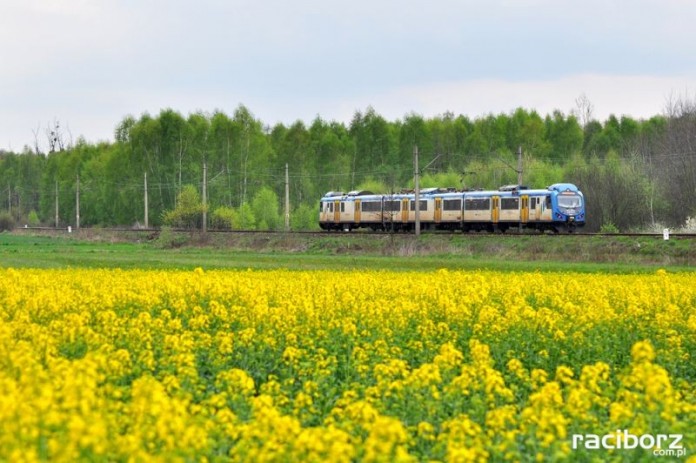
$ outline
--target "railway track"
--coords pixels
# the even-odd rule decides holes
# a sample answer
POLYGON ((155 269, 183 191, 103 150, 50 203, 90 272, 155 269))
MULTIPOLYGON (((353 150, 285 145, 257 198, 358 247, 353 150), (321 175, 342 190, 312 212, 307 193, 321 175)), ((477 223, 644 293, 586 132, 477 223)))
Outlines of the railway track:
MULTIPOLYGON (((519 233, 515 231, 509 231, 505 233, 473 232, 463 233, 459 231, 422 231, 423 236, 434 235, 450 236, 459 235, 470 237, 488 237, 492 236, 513 238, 524 236, 582 237, 651 237, 664 239, 663 233, 599 233, 577 232, 573 233, 525 232, 519 233)), ((247 235, 280 235, 327 236, 360 236, 383 237, 407 237, 414 235, 410 232, 401 232, 339 231, 291 231, 287 232, 274 230, 263 231, 253 230, 208 230, 207 232, 212 234, 247 235)), ((112 228, 83 228, 79 230, 71 229, 71 232, 76 233, 85 230, 93 231, 135 233, 149 233, 156 234, 160 233, 160 228, 135 228, 116 227, 112 228)), ((58 232, 68 232, 68 227, 22 227, 14 229, 17 231, 58 232)), ((669 233, 669 239, 696 239, 696 233, 669 233)), ((177 229, 171 231, 200 233, 201 230, 177 229)))

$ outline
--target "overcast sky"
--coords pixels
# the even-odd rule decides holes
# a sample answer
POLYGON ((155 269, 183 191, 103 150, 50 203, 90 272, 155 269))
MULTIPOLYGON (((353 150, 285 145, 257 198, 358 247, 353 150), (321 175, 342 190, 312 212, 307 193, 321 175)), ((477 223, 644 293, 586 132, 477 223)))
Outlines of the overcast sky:
POLYGON ((231 115, 241 103, 267 125, 320 118, 349 123, 355 111, 371 106, 388 120, 399 119, 414 111, 428 118, 448 111, 473 117, 511 111, 520 106, 545 114, 557 109, 569 114, 582 93, 594 104, 594 116, 602 121, 611 114, 645 118, 662 113, 669 95, 693 97, 696 85, 696 0, 434 0, 418 2, 407 0, 188 0, 0 0, 0 149, 19 150, 34 143, 35 130, 45 148, 45 128, 56 120, 76 138, 83 135, 88 141, 113 140, 114 127, 127 115, 140 116, 144 111, 156 115, 163 108, 172 108, 184 114, 219 109, 231 115))

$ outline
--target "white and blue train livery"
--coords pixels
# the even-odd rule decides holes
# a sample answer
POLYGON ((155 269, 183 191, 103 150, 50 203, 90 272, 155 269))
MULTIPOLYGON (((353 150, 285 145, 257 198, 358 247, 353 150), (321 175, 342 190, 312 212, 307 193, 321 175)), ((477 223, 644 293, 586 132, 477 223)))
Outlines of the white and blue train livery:
MULTIPOLYGON (((513 185, 502 187, 498 190, 459 191, 451 188, 430 188, 421 190, 419 200, 421 230, 447 230, 504 232, 511 228, 521 228, 558 232, 572 232, 585 225, 585 203, 583 194, 575 185, 568 183, 557 183, 545 189, 530 189, 513 185)), ((323 230, 341 230, 348 231, 360 228, 375 230, 409 231, 415 229, 415 194, 412 190, 393 194, 377 194, 367 191, 352 191, 347 193, 339 192, 329 192, 321 198, 319 206, 319 224, 323 230)))

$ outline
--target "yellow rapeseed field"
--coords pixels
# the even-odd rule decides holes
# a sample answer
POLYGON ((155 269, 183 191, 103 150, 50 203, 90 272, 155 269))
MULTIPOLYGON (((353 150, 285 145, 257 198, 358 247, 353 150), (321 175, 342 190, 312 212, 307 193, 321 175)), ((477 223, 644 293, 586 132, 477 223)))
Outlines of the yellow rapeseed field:
POLYGON ((0 269, 0 460, 18 461, 432 461, 660 461, 653 449, 573 449, 572 435, 604 435, 624 431, 636 435, 681 434, 686 462, 696 447, 696 274, 617 275, 553 273, 454 272, 204 271, 34 270, 0 269))

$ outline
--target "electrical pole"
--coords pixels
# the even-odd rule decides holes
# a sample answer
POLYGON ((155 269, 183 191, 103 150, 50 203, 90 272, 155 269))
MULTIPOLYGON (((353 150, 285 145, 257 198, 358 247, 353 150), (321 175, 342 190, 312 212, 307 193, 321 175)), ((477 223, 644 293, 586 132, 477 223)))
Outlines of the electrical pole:
POLYGON ((9 183, 8 184, 8 210, 10 215, 12 215, 12 204, 11 187, 9 183))
POLYGON ((56 179, 55 184, 55 227, 58 228, 59 226, 59 195, 58 186, 58 182, 56 179))
POLYGON ((147 178, 147 174, 145 171, 144 176, 144 226, 146 229, 149 228, 149 220, 148 199, 148 191, 147 178))
POLYGON ((80 184, 79 173, 77 174, 76 193, 76 230, 80 230, 80 184))
POLYGON ((204 234, 207 232, 207 164, 204 160, 203 169, 203 192, 202 196, 203 204, 203 224, 202 228, 204 234))
MULTIPOLYGON (((518 166, 517 170, 518 178, 518 195, 520 195, 519 202, 520 200, 520 215, 524 214, 523 213, 522 202, 521 194, 522 196, 521 188, 522 190, 523 174, 522 151, 522 147, 518 145, 518 166)), ((521 216, 518 225, 518 232, 522 234, 522 218, 521 216)))
POLYGON ((418 154, 418 149, 417 145, 414 145, 414 175, 415 197, 415 235, 420 237, 420 203, 419 167, 418 154))
POLYGON ((289 188, 289 178, 288 163, 286 163, 285 168, 285 230, 287 233, 290 229, 290 211, 289 188))
POLYGON ((518 178, 518 190, 521 189, 523 180, 522 181, 523 173, 522 152, 522 147, 518 145, 518 166, 517 170, 518 178))

